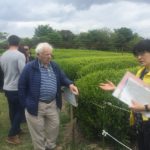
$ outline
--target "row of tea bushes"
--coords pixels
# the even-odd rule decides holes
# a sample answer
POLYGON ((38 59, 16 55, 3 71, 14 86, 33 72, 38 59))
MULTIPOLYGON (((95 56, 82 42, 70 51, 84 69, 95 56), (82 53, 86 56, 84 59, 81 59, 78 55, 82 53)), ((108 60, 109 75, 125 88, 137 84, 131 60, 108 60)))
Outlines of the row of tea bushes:
MULTIPOLYGON (((86 137, 91 138, 99 138, 97 134, 101 135, 102 128, 119 139, 129 145, 129 121, 128 123, 129 112, 119 110, 110 106, 106 105, 105 102, 110 102, 115 105, 121 108, 129 109, 126 105, 121 102, 113 97, 111 92, 105 92, 100 90, 98 86, 100 82, 104 82, 108 79, 113 81, 116 85, 119 82, 125 72, 128 70, 135 72, 137 63, 131 54, 123 54, 125 55, 114 53, 100 52, 94 51, 87 53, 89 51, 77 51, 77 52, 66 50, 68 53, 57 52, 56 55, 55 60, 72 80, 74 80, 78 87, 80 92, 78 99, 79 105, 75 112, 80 126, 86 137)), ((110 141, 112 139, 107 139, 110 141)))
POLYGON ((130 140, 129 137, 130 137, 129 118, 129 114, 127 105, 126 105, 117 99, 113 97, 111 92, 106 92, 100 89, 99 90, 98 84, 105 81, 108 79, 112 81, 116 84, 118 83, 126 71, 130 71, 135 72, 136 68, 131 68, 127 69, 121 69, 116 71, 115 69, 111 69, 100 71, 95 72, 88 75, 76 81, 77 86, 79 87, 80 95, 78 99, 79 105, 76 111, 76 116, 78 120, 80 127, 85 135, 90 138, 102 138, 102 130, 104 129, 109 133, 124 143, 128 145, 130 140), (109 103, 110 103, 121 108, 125 108, 127 111, 120 110, 110 106, 109 103))
POLYGON ((133 61, 133 63, 130 64, 135 64, 132 56, 112 56, 114 57, 107 56, 103 57, 97 56, 89 56, 87 57, 74 58, 62 59, 55 59, 60 66, 70 78, 70 79, 75 80, 79 78, 78 75, 78 73, 82 67, 84 67, 91 64, 102 63, 104 64, 106 61, 106 63, 112 61, 114 62, 117 61, 119 62, 119 60, 123 62, 124 61, 128 60, 133 61))
POLYGON ((69 49, 57 49, 55 50, 54 51, 54 58, 57 59, 72 58, 86 57, 90 56, 94 57, 95 56, 104 57, 109 56, 107 57, 120 56, 129 56, 130 58, 131 54, 126 53, 122 54, 123 53, 109 52, 103 51, 89 50, 69 49))
POLYGON ((83 67, 78 71, 77 76, 80 77, 84 76, 90 73, 94 72, 98 70, 102 70, 111 69, 119 70, 123 68, 125 68, 134 67, 138 65, 138 63, 134 60, 130 58, 129 59, 123 58, 117 58, 119 59, 115 59, 111 60, 113 59, 110 60, 110 59, 106 61, 100 62, 90 63, 90 64, 83 67))

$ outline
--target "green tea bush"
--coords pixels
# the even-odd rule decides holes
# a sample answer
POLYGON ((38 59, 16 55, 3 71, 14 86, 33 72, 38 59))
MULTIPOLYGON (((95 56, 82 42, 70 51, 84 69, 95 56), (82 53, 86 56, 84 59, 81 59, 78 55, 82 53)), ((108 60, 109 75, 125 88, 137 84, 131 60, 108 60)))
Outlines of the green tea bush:
POLYGON ((126 55, 128 56, 114 56, 113 57, 107 56, 103 57, 95 56, 89 57, 91 56, 86 57, 76 58, 58 59, 55 59, 55 60, 60 66, 68 76, 70 79, 75 80, 79 78, 78 75, 78 73, 81 68, 90 64, 98 63, 103 62, 103 63, 106 62, 106 64, 109 60, 109 62, 113 60, 117 60, 118 58, 119 57, 120 60, 126 60, 131 59, 129 60, 134 59, 132 58, 134 57, 126 55))
POLYGON ((113 97, 111 92, 106 92, 100 89, 99 90, 98 84, 102 82, 105 82, 107 78, 108 79, 112 81, 116 84, 118 83, 126 71, 129 70, 133 72, 135 72, 136 68, 132 68, 128 69, 124 69, 118 70, 110 69, 96 72, 86 75, 88 76, 83 77, 76 82, 76 83, 79 88, 80 94, 79 99, 78 101, 79 105, 76 111, 76 115, 78 120, 79 125, 86 136, 86 137, 91 138, 102 138, 101 134, 103 129, 104 129, 109 133, 121 141, 127 144, 129 144, 129 122, 128 117, 129 119, 129 114, 127 105, 126 105, 117 99, 113 97), (108 102, 114 105, 127 110, 128 111, 122 111, 124 110, 117 109, 108 105, 107 106, 108 102))
POLYGON ((0 54, 1 56, 4 51, 5 53, 5 50, 4 49, 0 49, 0 54))
POLYGON ((116 58, 118 59, 113 59, 101 62, 99 62, 91 63, 83 67, 79 70, 77 74, 78 78, 79 78, 88 74, 99 70, 112 69, 118 70, 124 68, 134 67, 137 66, 138 63, 134 60, 130 58, 129 59, 123 58, 116 58))
POLYGON ((103 51, 89 50, 69 49, 65 50, 67 49, 55 49, 54 52, 54 58, 57 59, 72 58, 87 57, 89 56, 94 57, 94 56, 103 57, 110 56, 108 57, 121 56, 131 56, 131 54, 127 53, 121 54, 123 53, 109 52, 103 51))
MULTIPOLYGON (((109 52, 89 51, 75 50, 77 51, 63 50, 59 50, 54 52, 55 58, 54 56, 55 60, 70 78, 75 81, 79 89, 80 94, 78 98, 79 105, 75 112, 79 125, 84 134, 90 139, 96 138, 98 139, 102 139, 102 135, 101 133, 104 128, 108 133, 109 133, 124 143, 129 145, 130 141, 130 137, 129 116, 129 111, 128 106, 123 103, 112 96, 112 92, 106 92, 98 88, 99 83, 104 82, 108 79, 113 81, 116 85, 118 83, 124 74, 128 70, 135 72, 137 69, 137 63, 131 54, 124 54, 124 55, 116 53, 109 52), (124 108, 126 111, 112 107, 112 105, 118 106, 120 108, 124 108)), ((114 141, 108 138, 108 141, 114 141)))

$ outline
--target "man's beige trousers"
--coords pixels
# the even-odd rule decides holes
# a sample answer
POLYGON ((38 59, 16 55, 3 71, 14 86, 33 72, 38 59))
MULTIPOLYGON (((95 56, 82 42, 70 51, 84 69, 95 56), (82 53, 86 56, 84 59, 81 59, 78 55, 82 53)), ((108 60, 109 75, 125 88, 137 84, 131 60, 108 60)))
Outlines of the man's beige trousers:
POLYGON ((28 126, 31 136, 34 147, 34 150, 45 150, 45 146, 46 147, 50 149, 57 147, 56 146, 56 140, 58 135, 59 129, 59 113, 56 105, 56 101, 54 99, 52 102, 48 104, 41 102, 39 102, 38 109, 38 116, 34 116, 28 113, 26 109, 25 113, 28 126))

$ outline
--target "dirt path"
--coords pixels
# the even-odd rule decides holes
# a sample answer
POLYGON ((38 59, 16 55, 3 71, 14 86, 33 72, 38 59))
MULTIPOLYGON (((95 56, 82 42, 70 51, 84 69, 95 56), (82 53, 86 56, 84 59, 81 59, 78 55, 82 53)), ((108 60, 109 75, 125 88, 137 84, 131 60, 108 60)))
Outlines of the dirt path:
MULTIPOLYGON (((71 114, 69 111, 70 110, 72 106, 68 106, 67 102, 66 102, 63 97, 63 106, 61 112, 61 113, 65 113, 64 114, 69 116, 70 120, 70 121, 65 124, 63 130, 64 128, 63 135, 63 139, 61 143, 60 144, 64 149, 65 150, 71 150, 70 148, 66 148, 66 149, 64 148, 69 146, 67 145, 72 145, 73 143, 75 147, 80 147, 79 145, 86 145, 87 148, 84 147, 86 146, 83 146, 83 150, 101 150, 103 149, 99 147, 97 143, 90 143, 90 142, 85 140, 85 138, 79 131, 77 124, 76 118, 71 118, 72 115, 71 114)), ((73 149, 76 150, 80 150, 78 149, 73 149)), ((79 149, 82 150, 82 148, 79 149)))

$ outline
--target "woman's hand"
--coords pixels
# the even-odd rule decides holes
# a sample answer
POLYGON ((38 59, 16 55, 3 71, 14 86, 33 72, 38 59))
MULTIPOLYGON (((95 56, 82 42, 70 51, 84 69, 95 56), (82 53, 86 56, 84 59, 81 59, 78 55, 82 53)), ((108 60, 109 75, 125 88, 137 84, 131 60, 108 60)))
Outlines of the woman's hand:
POLYGON ((144 111, 145 109, 144 105, 134 100, 132 100, 132 102, 131 106, 128 107, 134 111, 144 111))
POLYGON ((116 87, 113 82, 109 81, 105 82, 107 83, 100 83, 99 87, 104 90, 107 91, 111 91, 115 90, 116 87))

